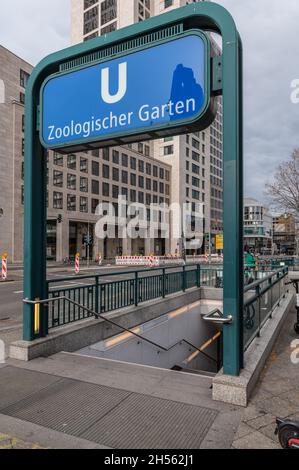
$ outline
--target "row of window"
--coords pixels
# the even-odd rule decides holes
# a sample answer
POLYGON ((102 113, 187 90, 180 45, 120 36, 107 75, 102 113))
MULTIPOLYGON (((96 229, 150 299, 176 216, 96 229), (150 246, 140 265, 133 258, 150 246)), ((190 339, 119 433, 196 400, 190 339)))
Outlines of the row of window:
MULTIPOLYGON (((117 151, 113 149, 112 156, 112 163, 116 165, 121 165, 122 168, 129 168, 129 163, 131 170, 137 171, 137 166, 139 173, 145 173, 149 176, 158 177, 163 180, 170 181, 170 171, 152 164, 139 160, 134 157, 130 157, 125 154, 121 154, 117 151)), ((77 155, 71 154, 67 156, 67 168, 73 170, 77 170, 78 159, 77 155)), ((65 156, 54 152, 54 164, 63 168, 65 156)), ((88 173, 88 159, 80 156, 80 171, 83 172, 88 173)), ((99 162, 92 161, 91 164, 92 175, 99 176, 100 169, 99 162)), ((110 172, 110 167, 107 165, 103 165, 103 174, 105 178, 109 178, 110 172)), ((103 160, 110 161, 110 154, 109 149, 104 149, 103 154, 103 160)), ((113 173, 116 174, 120 170, 113 167, 113 173)))
MULTIPOLYGON (((137 180, 137 174, 130 173, 130 185, 136 187, 138 182, 138 186, 142 189, 146 188, 146 190, 157 192, 159 191, 162 194, 170 195, 170 186, 162 182, 158 183, 157 179, 152 181, 150 178, 144 178, 143 176, 139 176, 137 180)), ((120 172, 118 168, 113 168, 112 175, 113 181, 118 182, 120 181, 120 175, 121 177, 121 182, 124 184, 129 184, 129 176, 128 172, 124 171, 120 172)), ((57 187, 64 187, 64 173, 59 171, 55 170, 53 172, 53 185, 57 187)), ((73 190, 77 190, 77 176, 73 174, 67 174, 67 188, 73 190)), ((84 177, 79 177, 80 185, 80 191, 84 192, 88 192, 88 178, 84 177)), ((103 164, 103 179, 110 179, 110 167, 103 164)), ((97 188, 97 181, 92 180, 92 191, 94 194, 94 188, 97 188)), ((24 164, 22 164, 22 177, 24 173, 24 164)))

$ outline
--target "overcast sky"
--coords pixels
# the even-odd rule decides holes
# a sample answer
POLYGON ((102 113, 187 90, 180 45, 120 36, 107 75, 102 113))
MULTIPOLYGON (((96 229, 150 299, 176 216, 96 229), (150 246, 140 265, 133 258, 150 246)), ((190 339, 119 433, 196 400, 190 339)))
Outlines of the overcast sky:
MULTIPOLYGON (((295 105, 290 102, 290 83, 295 78, 299 78, 299 45, 298 36, 299 0, 288 0, 283 3, 279 0, 218 0, 222 5, 229 9, 235 19, 244 43, 245 89, 245 194, 264 200, 263 189, 266 182, 270 181, 278 164, 287 159, 293 148, 299 145, 299 104, 295 105)), ((70 0, 12 0, 8 2, 0 0, 0 43, 34 65, 46 54, 68 46, 70 41, 70 0)))

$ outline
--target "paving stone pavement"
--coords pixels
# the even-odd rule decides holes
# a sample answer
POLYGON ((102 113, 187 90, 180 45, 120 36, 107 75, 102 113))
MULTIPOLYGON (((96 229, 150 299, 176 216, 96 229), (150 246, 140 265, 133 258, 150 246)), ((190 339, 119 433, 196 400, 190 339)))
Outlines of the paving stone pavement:
POLYGON ((296 318, 295 311, 291 310, 287 318, 282 331, 274 347, 247 408, 245 411, 238 430, 233 441, 232 448, 239 449, 281 449, 277 436, 274 435, 276 417, 296 419, 299 420, 299 364, 294 364, 291 360, 291 354, 293 350, 291 346, 292 341, 299 338, 296 334, 293 327, 296 318))
POLYGON ((4 450, 29 449, 44 449, 41 447, 37 444, 25 442, 13 436, 8 435, 0 433, 0 450, 4 450))

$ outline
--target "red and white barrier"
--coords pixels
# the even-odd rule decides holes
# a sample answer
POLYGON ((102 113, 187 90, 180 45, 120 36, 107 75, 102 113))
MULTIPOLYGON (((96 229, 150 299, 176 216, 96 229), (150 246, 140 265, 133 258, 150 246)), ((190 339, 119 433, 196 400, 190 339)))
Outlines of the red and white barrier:
POLYGON ((75 273, 76 275, 80 273, 80 256, 81 255, 77 254, 75 260, 75 273))
POLYGON ((7 258, 8 257, 4 256, 2 258, 2 278, 4 281, 7 280, 8 273, 7 264, 7 258))
MULTIPOLYGON (((141 266, 158 267, 166 265, 176 265, 185 263, 182 258, 174 256, 163 257, 155 256, 124 256, 120 257, 116 257, 116 266, 141 266)), ((196 255, 194 256, 187 256, 186 261, 189 264, 195 263, 202 264, 207 264, 210 262, 209 255, 196 255)), ((223 257, 216 255, 211 255, 211 263, 219 264, 223 263, 223 257)))

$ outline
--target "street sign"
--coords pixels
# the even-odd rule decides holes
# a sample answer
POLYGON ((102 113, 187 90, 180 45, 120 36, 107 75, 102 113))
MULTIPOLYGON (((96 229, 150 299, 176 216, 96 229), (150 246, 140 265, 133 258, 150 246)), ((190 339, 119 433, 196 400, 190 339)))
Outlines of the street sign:
POLYGON ((222 250, 224 249, 223 244, 223 234, 217 234, 216 237, 216 250, 222 250))
POLYGON ((103 146, 117 138, 119 143, 129 141, 144 140, 206 128, 213 116, 210 95, 210 41, 203 32, 193 31, 180 36, 149 45, 143 49, 120 55, 116 58, 89 65, 66 72, 55 74, 47 78, 41 89, 41 116, 40 137, 43 147, 67 149, 93 144, 93 148, 103 146))

